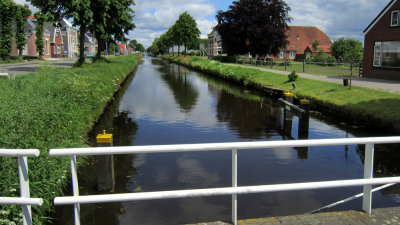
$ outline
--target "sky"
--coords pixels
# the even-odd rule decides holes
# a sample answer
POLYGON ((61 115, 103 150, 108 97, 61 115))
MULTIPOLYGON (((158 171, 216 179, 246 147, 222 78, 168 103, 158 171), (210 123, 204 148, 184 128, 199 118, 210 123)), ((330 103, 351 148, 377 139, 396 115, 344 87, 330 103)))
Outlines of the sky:
MULTIPOLYGON (((333 41, 341 37, 357 39, 363 42, 363 31, 391 0, 285 0, 291 9, 289 14, 293 21, 288 25, 307 26, 315 26, 327 34, 333 41)), ((135 0, 136 5, 132 7, 135 12, 134 22, 137 27, 126 36, 130 39, 134 39, 143 44, 146 48, 150 46, 154 39, 168 30, 175 22, 178 18, 180 13, 187 11, 194 17, 201 32, 201 38, 207 38, 207 35, 217 23, 215 16, 219 10, 227 11, 234 0, 135 0)), ((26 0, 14 0, 21 4, 25 4, 26 0)))

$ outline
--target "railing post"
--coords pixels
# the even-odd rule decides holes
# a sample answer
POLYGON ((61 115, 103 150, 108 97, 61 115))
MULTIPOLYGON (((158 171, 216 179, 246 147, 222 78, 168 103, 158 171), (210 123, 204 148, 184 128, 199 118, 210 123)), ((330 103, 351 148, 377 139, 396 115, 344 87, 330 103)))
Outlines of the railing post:
MULTIPOLYGON (((76 156, 74 155, 72 156, 70 156, 72 183, 73 193, 74 196, 79 196, 79 187, 77 173, 77 169, 76 156)), ((78 204, 74 204, 74 211, 75 221, 75 225, 80 225, 80 205, 78 204)))
MULTIPOLYGON (((19 156, 18 159, 19 180, 20 184, 20 196, 23 198, 30 198, 29 180, 28 173, 28 168, 27 157, 25 156, 19 156)), ((23 205, 21 206, 22 210, 22 216, 23 224, 26 225, 32 225, 31 206, 29 205, 23 205)))
MULTIPOLYGON (((232 187, 237 187, 237 149, 232 149, 232 187)), ((237 194, 233 194, 232 197, 232 223, 235 225, 237 225, 237 194)))
MULTIPOLYGON (((373 174, 374 152, 374 144, 366 144, 365 150, 364 169, 364 179, 369 179, 373 178, 373 174)), ((369 214, 371 214, 372 204, 372 185, 368 184, 370 185, 364 185, 363 188, 363 202, 362 209, 369 214)))

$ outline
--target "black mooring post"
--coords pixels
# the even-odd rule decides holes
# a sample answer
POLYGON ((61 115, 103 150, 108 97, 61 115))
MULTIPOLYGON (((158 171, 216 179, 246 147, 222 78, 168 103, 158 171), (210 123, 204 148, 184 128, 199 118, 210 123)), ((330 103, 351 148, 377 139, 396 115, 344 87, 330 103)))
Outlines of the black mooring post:
POLYGON ((309 117, 310 101, 305 99, 301 100, 300 101, 300 108, 301 108, 305 111, 299 119, 299 126, 298 133, 299 139, 308 139, 309 131, 309 117))

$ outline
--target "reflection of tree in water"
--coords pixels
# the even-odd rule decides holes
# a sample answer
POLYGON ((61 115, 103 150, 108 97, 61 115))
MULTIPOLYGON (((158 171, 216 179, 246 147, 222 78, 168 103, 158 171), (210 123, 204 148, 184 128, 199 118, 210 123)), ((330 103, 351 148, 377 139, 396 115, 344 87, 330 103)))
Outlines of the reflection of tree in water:
MULTIPOLYGON (((96 136, 104 130, 113 134, 113 146, 131 146, 137 134, 138 124, 129 117, 129 112, 118 112, 119 104, 124 92, 132 81, 134 77, 132 74, 125 83, 121 90, 114 96, 114 100, 109 104, 101 117, 93 129, 89 134, 91 144, 95 145, 96 136)), ((88 224, 105 225, 112 224, 119 224, 118 216, 124 213, 124 211, 122 203, 107 203, 103 204, 93 204, 81 205, 81 224, 88 224)), ((87 195, 110 194, 110 190, 98 190, 97 185, 97 160, 96 156, 90 156, 85 158, 85 163, 81 165, 78 171, 79 184, 80 188, 80 195, 87 195)), ((134 167, 133 162, 136 155, 114 155, 115 193, 124 193, 129 192, 126 188, 131 176, 138 173, 138 169, 134 167)), ((58 220, 54 224, 73 224, 73 206, 69 205, 64 207, 56 212, 58 220)))
POLYGON ((177 67, 177 71, 175 73, 175 66, 171 65, 169 73, 164 73, 161 77, 167 84, 172 91, 176 102, 180 107, 183 112, 189 112, 196 106, 199 93, 187 79, 187 74, 185 69, 181 70, 181 67, 177 67))
POLYGON ((270 137, 281 127, 281 110, 270 99, 266 99, 259 101, 244 99, 237 97, 224 91, 220 91, 219 88, 215 88, 209 85, 209 91, 218 98, 217 111, 217 119, 222 122, 227 122, 232 129, 237 131, 241 138, 250 139, 261 139, 266 137, 270 137))
MULTIPOLYGON (((400 144, 384 144, 382 145, 375 145, 374 162, 374 177, 387 177, 400 176, 400 144)), ((380 191, 384 196, 400 195, 400 184, 395 185, 380 191)), ((365 154, 365 145, 357 145, 357 152, 359 155, 362 162, 364 164, 365 154)))

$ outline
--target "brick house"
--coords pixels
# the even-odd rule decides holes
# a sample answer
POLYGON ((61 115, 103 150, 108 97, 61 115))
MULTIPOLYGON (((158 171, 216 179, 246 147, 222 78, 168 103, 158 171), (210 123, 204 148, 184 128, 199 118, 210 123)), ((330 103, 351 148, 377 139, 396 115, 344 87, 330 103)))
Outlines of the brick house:
POLYGON ((85 55, 88 56, 95 56, 95 55, 97 51, 98 46, 97 41, 93 34, 89 31, 88 30, 85 34, 85 39, 84 43, 85 55))
POLYGON ((214 27, 212 32, 209 34, 208 35, 208 56, 211 57, 215 56, 223 54, 222 53, 222 42, 221 37, 214 27))
POLYGON ((313 51, 312 47, 312 43, 317 40, 320 41, 319 49, 323 50, 326 54, 331 55, 331 51, 330 49, 332 42, 330 38, 323 32, 316 27, 306 26, 289 26, 290 29, 286 32, 288 44, 282 49, 278 55, 272 56, 272 58, 280 60, 284 59, 297 60, 303 60, 312 56, 317 53, 317 51, 313 51))
POLYGON ((64 57, 65 55, 69 58, 77 57, 79 52, 78 45, 78 29, 73 27, 71 23, 64 19, 63 19, 60 24, 61 24, 61 32, 63 44, 64 53, 64 57))
POLYGON ((400 0, 391 0, 388 4, 371 23, 364 31, 364 43, 363 76, 367 77, 387 79, 400 80, 400 0))
MULTIPOLYGON (((312 56, 318 52, 312 50, 312 43, 317 40, 320 41, 319 49, 323 50, 326 54, 331 55, 331 51, 330 49, 332 42, 330 38, 323 32, 316 27, 306 26, 289 26, 289 30, 286 31, 287 38, 288 44, 276 55, 267 55, 266 58, 281 60, 285 59, 294 60, 303 60, 312 56)), ((217 31, 214 29, 208 36, 209 43, 208 44, 209 47, 208 52, 209 56, 220 55, 222 52, 222 43, 221 38, 217 31)))
POLYGON ((64 45, 63 41, 60 27, 54 26, 53 24, 49 23, 44 23, 45 29, 49 30, 50 32, 50 48, 51 58, 59 58, 63 57, 64 53, 64 45))
MULTIPOLYGON (((28 16, 30 17, 27 19, 25 31, 25 35, 27 42, 26 46, 24 48, 23 52, 23 56, 38 56, 38 52, 36 50, 36 42, 35 44, 36 37, 36 33, 35 28, 36 30, 37 23, 36 19, 32 16, 28 16)), ((45 27, 43 35, 44 49, 44 53, 43 58, 51 58, 50 43, 51 36, 49 30, 45 27)), ((13 40, 12 50, 10 55, 14 56, 18 56, 19 54, 18 49, 17 51, 15 40, 13 40)))

